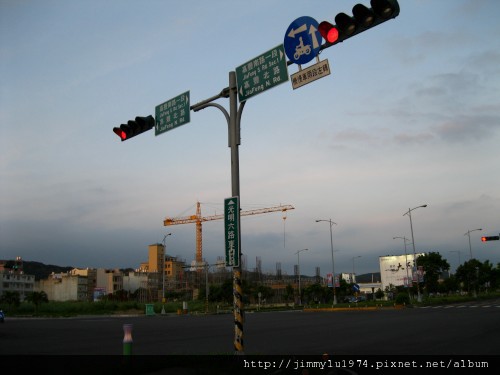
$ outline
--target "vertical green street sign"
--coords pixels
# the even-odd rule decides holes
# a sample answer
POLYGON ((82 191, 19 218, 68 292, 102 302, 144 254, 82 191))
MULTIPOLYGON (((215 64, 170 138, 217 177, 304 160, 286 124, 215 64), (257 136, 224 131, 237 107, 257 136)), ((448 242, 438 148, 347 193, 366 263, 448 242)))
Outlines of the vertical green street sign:
POLYGON ((288 81, 288 74, 286 56, 283 44, 281 44, 272 49, 236 68, 236 72, 237 86, 239 101, 242 102, 253 96, 258 94, 284 82, 288 81))
POLYGON ((188 91, 155 107, 155 137, 167 131, 187 123, 190 122, 190 92, 188 91))
POLYGON ((240 215, 239 214, 239 197, 233 197, 224 199, 224 215, 225 237, 226 263, 226 267, 240 267, 240 259, 239 224, 240 215))

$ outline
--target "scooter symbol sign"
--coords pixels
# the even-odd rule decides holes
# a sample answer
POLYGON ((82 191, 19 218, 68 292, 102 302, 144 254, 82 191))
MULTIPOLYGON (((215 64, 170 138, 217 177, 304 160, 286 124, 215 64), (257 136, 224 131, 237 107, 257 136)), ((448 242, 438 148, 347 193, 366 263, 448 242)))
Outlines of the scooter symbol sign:
POLYGON ((299 18, 292 22, 285 33, 284 42, 285 53, 292 62, 298 64, 304 64, 310 61, 318 55, 321 44, 322 37, 318 30, 318 23, 315 19, 305 16, 299 18))
POLYGON ((311 52, 311 46, 309 45, 304 46, 302 37, 299 37, 299 44, 295 49, 294 59, 297 60, 299 59, 301 55, 306 54, 304 55, 309 55, 311 52))

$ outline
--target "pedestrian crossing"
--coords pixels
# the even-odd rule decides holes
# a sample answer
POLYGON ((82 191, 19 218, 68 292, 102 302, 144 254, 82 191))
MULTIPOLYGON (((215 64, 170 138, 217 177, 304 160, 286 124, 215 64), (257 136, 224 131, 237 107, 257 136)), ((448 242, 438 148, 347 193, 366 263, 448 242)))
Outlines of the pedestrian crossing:
POLYGON ((489 308, 499 308, 500 310, 500 302, 493 303, 489 303, 485 302, 483 303, 475 303, 465 304, 443 305, 438 305, 420 306, 417 308, 426 309, 467 309, 474 308, 472 309, 489 308))

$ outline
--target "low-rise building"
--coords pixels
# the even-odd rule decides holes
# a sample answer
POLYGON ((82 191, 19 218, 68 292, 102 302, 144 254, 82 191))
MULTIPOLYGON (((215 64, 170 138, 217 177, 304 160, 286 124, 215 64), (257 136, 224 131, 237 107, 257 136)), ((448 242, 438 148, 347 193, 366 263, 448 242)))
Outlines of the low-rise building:
POLYGON ((4 294, 4 292, 18 292, 21 301, 24 301, 28 293, 34 292, 35 276, 33 275, 28 275, 24 273, 22 259, 21 257, 16 257, 16 260, 0 260, 0 296, 4 294))
POLYGON ((87 279, 87 299, 85 300, 92 301, 93 301, 93 297, 94 291, 96 287, 97 281, 97 270, 92 268, 86 268, 82 269, 78 268, 73 268, 70 272, 71 275, 75 276, 79 276, 86 277, 87 279))
POLYGON ((130 272, 127 274, 123 275, 123 290, 124 290, 130 293, 134 293, 138 290, 142 288, 143 289, 147 289, 148 285, 148 275, 146 272, 142 272, 138 270, 134 272, 130 272))
POLYGON ((88 280, 87 276, 73 275, 69 273, 52 273, 47 279, 38 281, 38 289, 46 293, 49 301, 88 301, 88 280))
POLYGON ((123 274, 120 270, 114 269, 103 269, 101 268, 96 270, 96 288, 105 290, 105 294, 112 294, 120 290, 123 290, 123 274))

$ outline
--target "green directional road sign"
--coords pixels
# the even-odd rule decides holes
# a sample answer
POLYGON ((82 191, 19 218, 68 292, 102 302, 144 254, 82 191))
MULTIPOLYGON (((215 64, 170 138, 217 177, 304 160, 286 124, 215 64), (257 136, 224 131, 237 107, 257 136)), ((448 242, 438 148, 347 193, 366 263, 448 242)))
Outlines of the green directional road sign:
POLYGON ((225 236, 226 264, 229 267, 240 267, 240 259, 239 226, 239 221, 240 217, 239 212, 239 197, 232 197, 224 199, 224 214, 225 236))
POLYGON ((190 92, 188 91, 155 107, 155 117, 156 121, 155 126, 155 136, 159 135, 167 131, 187 123, 190 122, 190 92))
POLYGON ((251 97, 289 80, 288 79, 287 63, 283 43, 274 48, 236 68, 236 74, 239 102, 244 101, 251 97))

